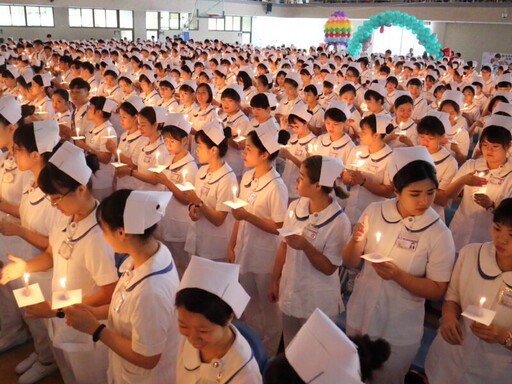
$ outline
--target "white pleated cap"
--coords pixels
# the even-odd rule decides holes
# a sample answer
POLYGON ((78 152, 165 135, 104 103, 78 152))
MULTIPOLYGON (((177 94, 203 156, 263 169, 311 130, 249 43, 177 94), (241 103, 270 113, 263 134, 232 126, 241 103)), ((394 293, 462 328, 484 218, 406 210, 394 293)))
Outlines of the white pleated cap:
POLYGON ((84 153, 82 149, 67 141, 64 141, 57 151, 53 154, 49 161, 62 171, 82 185, 87 185, 92 175, 92 171, 87 164, 84 153))
POLYGON ((163 81, 165 81, 171 84, 174 89, 176 89, 177 85, 175 80, 174 77, 170 76, 166 76, 158 81, 160 85, 163 81))
POLYGON ((195 81, 191 80, 185 80, 181 85, 180 87, 184 85, 186 85, 193 89, 194 93, 197 89, 197 83, 195 81))
POLYGON ((201 289, 217 296, 231 307, 237 318, 242 315, 250 299, 250 297, 239 282, 239 265, 214 261, 193 255, 180 283, 178 291, 188 288, 194 288, 201 289))
POLYGON ((240 97, 240 98, 242 101, 245 100, 245 96, 244 91, 242 86, 238 84, 230 84, 225 88, 228 89, 230 88, 236 91, 240 97))
POLYGON ((435 110, 429 110, 426 114, 425 116, 431 116, 435 117, 440 120, 443 125, 445 132, 446 133, 450 132, 452 128, 449 118, 449 114, 447 113, 435 110))
POLYGON ((54 148, 58 143, 60 141, 59 128, 57 120, 45 120, 43 121, 35 121, 33 125, 35 140, 39 155, 46 152, 52 152, 54 148))
POLYGON ((307 110, 307 105, 303 103, 299 103, 301 104, 295 104, 292 108, 290 112, 290 115, 295 115, 308 122, 310 121, 313 115, 307 110))
POLYGON ((387 92, 384 86, 383 86, 378 83, 372 83, 368 89, 378 93, 379 94, 384 98, 387 96, 387 92))
POLYGON ((424 146, 414 146, 416 147, 411 147, 395 148, 391 158, 387 165, 387 171, 391 180, 392 180, 397 173, 404 167, 410 163, 418 160, 422 160, 427 162, 435 167, 435 165, 430 154, 424 146))
POLYGON ((330 109, 338 109, 344 113, 347 119, 350 119, 352 113, 351 113, 347 103, 344 101, 333 99, 329 104, 326 109, 326 111, 330 109))
POLYGON ((143 101, 140 97, 136 95, 133 95, 128 98, 129 99, 124 100, 129 103, 139 112, 146 106, 143 101))
POLYGON ((343 163, 341 159, 336 158, 328 156, 322 156, 322 163, 319 182, 320 185, 329 187, 333 187, 335 180, 340 177, 341 173, 345 168, 343 163))
POLYGON ((214 119, 206 125, 203 128, 204 133, 217 145, 219 145, 225 138, 223 128, 221 123, 218 119, 214 119))
POLYGON ((395 103, 395 102, 399 97, 404 96, 408 96, 412 98, 412 96, 410 92, 409 91, 401 90, 395 90, 395 93, 392 98, 392 102, 395 103))
POLYGON ((51 85, 51 83, 52 75, 48 73, 43 73, 38 75, 42 76, 41 77, 43 82, 43 86, 46 87, 52 86, 51 85))
POLYGON ((102 111, 108 113, 112 113, 117 109, 118 105, 115 101, 110 99, 106 99, 105 102, 104 107, 103 105, 102 111))
POLYGON ((511 117, 512 115, 512 104, 500 102, 494 109, 491 114, 495 114, 499 112, 503 112, 509 114, 511 117))
POLYGON ((299 88, 302 86, 302 81, 299 73, 295 72, 290 72, 286 75, 285 79, 290 79, 296 82, 297 83, 299 88))
POLYGON ((142 73, 141 72, 141 77, 142 75, 146 76, 150 83, 154 83, 156 81, 156 77, 154 71, 150 70, 147 70, 142 73))
POLYGON ((375 114, 376 120, 376 133, 381 134, 386 134, 386 130, 387 126, 391 123, 392 118, 390 114, 384 113, 378 113, 380 114, 375 114))
POLYGON ((156 117, 156 121, 158 124, 165 123, 166 117, 166 113, 167 115, 168 111, 166 108, 158 106, 153 106, 150 108, 153 108, 155 112, 156 117))
POLYGON ((21 105, 13 95, 7 95, 0 97, 0 114, 11 124, 16 124, 20 120, 22 116, 21 111, 21 105))
POLYGON ((127 234, 143 234, 146 229, 159 222, 164 215, 168 204, 172 196, 172 193, 168 191, 132 191, 127 199, 123 215, 124 229, 127 234))
POLYGON ((512 130, 512 117, 494 114, 490 116, 485 125, 484 128, 490 126, 499 126, 504 128, 508 130, 512 130))
MULTIPOLYGON (((310 86, 315 87, 317 94, 317 96, 319 96, 323 94, 323 84, 316 83, 314 84, 307 85, 310 86)), ((305 88, 307 88, 306 86, 305 88)))
POLYGON ((495 82, 495 84, 500 84, 498 83, 505 82, 512 83, 512 74, 508 73, 507 73, 496 77, 495 82))
POLYGON ((183 113, 169 113, 166 115, 165 126, 174 126, 184 131, 188 134, 190 133, 192 127, 191 123, 186 120, 186 115, 183 113))
POLYGON ((277 98, 275 94, 269 92, 265 92, 264 95, 266 95, 269 103, 269 106, 272 108, 277 106, 278 102, 277 103, 277 98))
POLYGON ((15 79, 19 77, 19 72, 16 66, 10 64, 6 66, 6 70, 10 72, 11 74, 15 79))
POLYGON ((331 384, 335 383, 352 384, 361 384, 360 362, 356 346, 321 310, 317 308, 302 327, 286 349, 285 354, 290 364, 303 381, 309 384, 331 384))
POLYGON ((331 83, 333 86, 337 84, 337 79, 336 75, 332 74, 327 74, 324 79, 324 81, 331 83))
POLYGON ((222 65, 218 65, 215 69, 215 71, 217 71, 221 73, 222 75, 227 76, 227 68, 222 65))
POLYGON ((273 119, 268 119, 267 121, 261 124, 256 130, 258 137, 267 151, 272 154, 280 150, 281 146, 278 141, 278 131, 279 129, 274 122, 273 119))
POLYGON ((441 99, 441 103, 446 100, 450 100, 458 104, 461 109, 463 105, 463 96, 462 92, 454 90, 446 90, 443 94, 441 99))
POLYGON ((505 97, 509 102, 509 103, 512 102, 512 94, 508 92, 502 91, 495 91, 491 98, 493 98, 499 96, 505 97))

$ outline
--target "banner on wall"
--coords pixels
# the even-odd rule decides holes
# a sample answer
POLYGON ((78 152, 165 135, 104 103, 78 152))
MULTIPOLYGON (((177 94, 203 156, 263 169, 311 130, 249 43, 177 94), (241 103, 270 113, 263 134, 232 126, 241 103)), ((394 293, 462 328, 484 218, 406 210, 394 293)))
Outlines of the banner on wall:
POLYGON ((483 52, 482 61, 482 65, 488 65, 492 66, 493 70, 496 71, 499 66, 506 66, 512 63, 512 53, 492 52, 483 52))

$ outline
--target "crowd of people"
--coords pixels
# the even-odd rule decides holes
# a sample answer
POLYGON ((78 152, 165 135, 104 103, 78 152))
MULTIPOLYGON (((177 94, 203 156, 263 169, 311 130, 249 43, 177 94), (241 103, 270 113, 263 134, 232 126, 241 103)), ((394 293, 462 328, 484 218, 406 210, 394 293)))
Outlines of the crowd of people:
POLYGON ((34 383, 59 369, 65 384, 134 383, 292 383, 403 383, 422 341, 426 302, 442 307, 439 330, 426 356, 425 374, 431 384, 507 382, 512 373, 512 69, 463 60, 460 54, 443 57, 363 53, 356 57, 332 48, 258 47, 211 40, 199 41, 167 40, 7 41, 0 47, 0 257, 2 263, 0 293, 0 352, 32 338, 36 351, 16 366, 20 384, 34 383), (20 309, 12 291, 24 287, 24 279, 39 284, 46 300, 20 309), (55 293, 81 290, 80 304, 54 308, 55 293), (257 360, 254 344, 240 331, 244 326, 254 331, 270 359, 264 364, 257 360), (495 315, 489 322, 479 318, 486 309, 495 315), (471 318, 464 315, 474 306, 481 310, 471 318))

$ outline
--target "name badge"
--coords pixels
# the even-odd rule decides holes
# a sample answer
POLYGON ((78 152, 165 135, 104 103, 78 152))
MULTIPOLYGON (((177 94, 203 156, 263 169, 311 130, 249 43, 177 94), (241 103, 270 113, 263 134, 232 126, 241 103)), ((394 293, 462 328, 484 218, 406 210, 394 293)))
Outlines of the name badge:
POLYGON ((256 196, 257 196, 255 192, 252 192, 248 194, 247 198, 247 202, 251 205, 253 205, 254 201, 256 200, 256 196))
POLYGON ((512 308, 512 289, 507 287, 504 287, 499 293, 498 303, 509 308, 512 308))
POLYGON ((8 184, 13 183, 15 178, 13 173, 11 172, 8 172, 4 173, 2 180, 3 183, 7 183, 8 184))
POLYGON ((338 152, 334 150, 330 150, 329 152, 329 156, 332 157, 336 157, 338 153, 338 152))
POLYGON ((69 260, 71 256, 73 250, 74 244, 64 241, 61 245, 58 252, 60 256, 64 258, 65 260, 69 260))
POLYGON ((491 175, 489 179, 489 183, 496 185, 502 185, 503 181, 504 183, 504 178, 493 176, 491 175))
POLYGON ((208 195, 210 188, 209 186, 205 185, 201 188, 201 196, 207 197, 206 196, 208 195))
POLYGON ((378 170, 378 165, 370 164, 368 164, 366 168, 366 169, 369 173, 376 174, 378 170))
POLYGON ((315 240, 318 234, 318 230, 311 226, 308 226, 304 228, 303 233, 304 237, 305 237, 310 240, 315 240))
POLYGON ((418 240, 412 239, 402 235, 397 238, 396 242, 396 246, 403 249, 410 250, 415 250, 417 246, 418 242, 418 240))
POLYGON ((151 161, 151 156, 144 156, 143 161, 144 163, 149 164, 151 161))

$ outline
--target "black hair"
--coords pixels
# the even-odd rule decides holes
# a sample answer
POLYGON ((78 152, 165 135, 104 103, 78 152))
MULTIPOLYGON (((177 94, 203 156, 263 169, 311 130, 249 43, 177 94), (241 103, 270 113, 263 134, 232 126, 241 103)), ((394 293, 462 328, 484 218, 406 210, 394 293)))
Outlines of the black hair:
POLYGON ((364 99, 366 100, 370 100, 373 99, 376 101, 381 101, 382 104, 384 104, 384 96, 377 92, 373 90, 367 90, 364 95, 364 99))
POLYGON ((397 87, 399 83, 398 84, 398 79, 394 76, 388 76, 386 79, 386 84, 389 83, 391 83, 395 85, 395 87, 397 87))
POLYGON ((234 100, 236 102, 241 102, 241 99, 239 94, 235 89, 231 88, 227 88, 222 92, 221 96, 221 100, 225 98, 234 100))
POLYGON ((65 89, 57 89, 52 93, 55 95, 57 95, 61 97, 65 102, 69 102, 69 92, 65 89))
MULTIPOLYGON (((195 93, 195 91, 190 85, 186 84, 182 84, 179 88, 179 91, 182 91, 190 93, 195 93)), ((207 84, 205 83, 200 83, 203 84, 207 84)))
POLYGON ((110 113, 103 111, 103 106, 104 108, 107 99, 103 96, 94 96, 96 97, 92 97, 89 101, 90 104, 93 105, 96 110, 98 110, 102 111, 102 115, 104 119, 108 119, 111 117, 111 113, 110 113))
POLYGON ((173 84, 170 81, 166 80, 161 80, 159 83, 159 87, 165 87, 169 88, 173 90, 175 90, 175 88, 173 84))
MULTIPOLYGON (((38 152, 37 143, 35 137, 34 130, 34 126, 32 122, 27 124, 22 124, 14 131, 13 138, 14 143, 19 147, 25 148, 29 153, 38 152)), ((46 165, 49 159, 53 152, 46 152, 41 155, 46 165)))
POLYGON ((496 208, 493 215, 493 223, 507 226, 512 228, 512 198, 507 198, 503 200, 496 208))
POLYGON ((440 105, 438 110, 441 111, 445 105, 451 105, 458 114, 460 112, 460 108, 459 104, 452 100, 447 99, 447 100, 442 101, 440 105))
POLYGON ((268 89, 271 89, 273 85, 273 81, 269 82, 267 76, 263 75, 261 75, 257 77, 257 80, 261 82, 263 85, 264 86, 268 87, 268 89))
POLYGON ((493 98, 489 101, 488 108, 489 111, 492 111, 497 101, 500 101, 508 104, 509 102, 507 98, 505 96, 501 95, 499 95, 492 97, 493 98))
POLYGON ((117 80, 118 76, 118 74, 113 70, 109 69, 104 72, 104 77, 109 76, 109 75, 113 77, 113 78, 117 80))
POLYGON ((253 97, 252 98, 250 102, 250 106, 253 108, 260 108, 265 109, 270 108, 270 104, 267 95, 263 94, 264 93, 261 93, 257 94, 253 97))
POLYGON ((413 183, 427 179, 431 180, 435 185, 436 190, 439 185, 437 178, 436 170, 434 166, 430 163, 426 161, 422 160, 417 160, 407 164, 397 172, 393 178, 393 183, 395 190, 401 193, 404 188, 413 183))
POLYGON ((445 90, 447 89, 446 85, 442 84, 438 84, 434 89, 433 93, 435 97, 436 95, 439 91, 444 89, 445 90))
POLYGON ((381 64, 380 70, 379 68, 380 72, 383 72, 387 74, 385 75, 389 75, 391 73, 391 69, 385 64, 383 64, 382 66, 381 64))
POLYGON ((290 113, 288 116, 288 123, 291 124, 295 123, 297 121, 303 124, 306 124, 306 120, 305 120, 301 117, 297 115, 290 113))
POLYGON ((40 86, 45 88, 46 91, 48 87, 49 89, 49 86, 44 86, 44 82, 42 76, 43 75, 38 74, 33 77, 32 82, 34 82, 38 84, 40 86))
POLYGON ((143 73, 139 77, 139 83, 143 81, 147 82, 148 84, 153 85, 153 82, 149 79, 148 75, 147 75, 143 73))
POLYGON ((185 288, 177 292, 175 299, 175 305, 177 308, 184 307, 187 311, 200 314, 204 316, 210 322, 220 326, 225 327, 233 316, 234 314, 233 309, 224 301, 216 295, 202 289, 196 288, 185 288))
POLYGON ((225 74, 219 70, 217 69, 215 69, 214 74, 215 75, 224 79, 227 77, 227 74, 225 74))
POLYGON ((348 92, 352 92, 355 96, 357 92, 355 86, 354 86, 351 84, 345 84, 345 85, 341 87, 339 92, 339 96, 341 96, 346 93, 348 92))
POLYGON ((411 85, 420 87, 420 88, 422 87, 422 83, 420 79, 416 78, 413 78, 409 80, 408 79, 407 86, 411 85))
POLYGON ((95 69, 93 64, 89 62, 83 62, 80 64, 80 68, 83 69, 87 70, 90 74, 94 74, 95 69))
POLYGON ((210 149, 214 147, 218 147, 219 157, 222 158, 226 155, 228 148, 228 141, 227 139, 231 137, 231 128, 225 128, 224 133, 225 137, 218 145, 214 143, 206 133, 202 130, 198 131, 195 136, 196 143, 203 142, 210 149))
POLYGON ((325 111, 324 118, 324 120, 328 118, 334 121, 339 123, 343 123, 347 121, 348 116, 346 116, 344 112, 337 108, 330 108, 325 111))
POLYGON ((122 81, 124 81, 128 84, 133 84, 133 81, 128 77, 124 75, 121 75, 118 79, 118 83, 122 81))
MULTIPOLYGON (((239 81, 241 80, 243 83, 243 89, 245 90, 251 87, 252 85, 252 80, 248 73, 244 71, 239 71, 237 75, 236 80, 239 81)), ((266 76, 261 75, 264 77, 266 76)))
POLYGON ((153 107, 147 106, 145 107, 139 111, 139 115, 142 116, 148 120, 152 125, 158 122, 157 121, 156 113, 153 107))
POLYGON ((256 131, 252 130, 247 136, 252 142, 253 145, 257 148, 260 153, 268 152, 269 153, 269 157, 268 159, 270 162, 276 159, 279 154, 279 150, 275 151, 274 153, 270 153, 265 147, 261 141, 256 131))
POLYGON ((137 109, 130 102, 126 101, 120 105, 120 110, 122 110, 127 113, 133 117, 137 115, 138 113, 137 109))
POLYGON ((207 103, 211 103, 213 100, 213 92, 211 86, 206 83, 200 83, 197 87, 196 93, 200 88, 206 88, 207 90, 208 96, 207 103))
POLYGON ((435 136, 442 136, 446 133, 445 128, 443 124, 440 119, 434 116, 425 116, 418 122, 417 129, 418 134, 430 135, 435 136))
POLYGON ((188 133, 182 129, 176 126, 171 125, 167 125, 162 128, 162 134, 169 134, 173 139, 181 141, 183 138, 187 138, 188 137, 188 133))
MULTIPOLYGON (((311 182, 312 183, 316 183, 320 181, 321 172, 322 166, 322 156, 315 155, 306 158, 302 163, 306 169, 307 175, 311 182)), ((334 190, 336 196, 342 199, 348 198, 349 194, 348 192, 334 183, 332 187, 326 186, 321 186, 322 192, 327 195, 331 193, 334 190)))
POLYGON ((404 95, 400 96, 395 100, 394 105, 395 110, 401 106, 401 105, 408 104, 414 105, 414 102, 411 96, 407 95, 404 95))
POLYGON ((354 67, 349 67, 346 72, 347 75, 350 70, 356 78, 359 78, 360 76, 360 71, 354 67))
MULTIPOLYGON (((362 128, 363 125, 367 125, 374 134, 377 133, 377 119, 375 114, 371 114, 360 121, 360 127, 362 128)), ((392 124, 390 122, 386 128, 386 132, 382 134, 381 135, 382 139, 386 134, 388 134, 392 132, 394 128, 392 124)))
POLYGON ((501 126, 493 125, 485 127, 479 139, 480 146, 482 144, 484 139, 491 143, 496 144, 501 144, 506 150, 510 145, 512 138, 511 132, 507 129, 501 126))
POLYGON ((308 84, 304 89, 304 92, 309 92, 313 94, 313 95, 318 97, 319 96, 318 91, 316 86, 312 84, 308 84))
POLYGON ((462 93, 463 92, 467 90, 470 90, 473 94, 474 95, 476 94, 475 90, 472 86, 468 85, 466 86, 462 89, 462 93))
POLYGON ((292 87, 297 88, 299 87, 299 84, 294 80, 290 78, 285 78, 284 83, 287 84, 291 85, 292 87))
MULTIPOLYGON (((124 212, 126 205, 126 201, 133 190, 127 189, 121 189, 116 191, 101 201, 96 211, 96 217, 97 221, 106 224, 111 231, 114 231, 125 226, 124 219, 124 212)), ((157 226, 157 223, 144 230, 143 234, 134 235, 140 238, 146 240, 153 234, 157 226)))
POLYGON ((79 77, 71 80, 69 87, 71 89, 85 89, 89 92, 91 88, 89 83, 85 80, 83 78, 79 78, 79 77))

